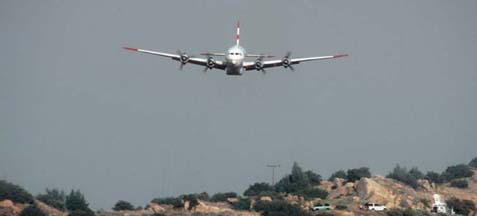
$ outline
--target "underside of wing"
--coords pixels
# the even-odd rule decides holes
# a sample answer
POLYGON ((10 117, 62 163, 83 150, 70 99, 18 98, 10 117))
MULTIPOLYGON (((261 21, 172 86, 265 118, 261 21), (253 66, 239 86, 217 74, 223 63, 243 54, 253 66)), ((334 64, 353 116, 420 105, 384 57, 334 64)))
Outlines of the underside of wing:
POLYGON ((190 56, 183 52, 177 51, 177 54, 166 53, 136 48, 124 47, 124 49, 137 52, 155 55, 165 57, 167 57, 180 62, 181 64, 180 68, 182 68, 185 64, 189 63, 204 66, 208 69, 213 69, 213 68, 225 70, 225 63, 222 61, 218 61, 212 58, 213 57, 208 57, 207 59, 190 56))

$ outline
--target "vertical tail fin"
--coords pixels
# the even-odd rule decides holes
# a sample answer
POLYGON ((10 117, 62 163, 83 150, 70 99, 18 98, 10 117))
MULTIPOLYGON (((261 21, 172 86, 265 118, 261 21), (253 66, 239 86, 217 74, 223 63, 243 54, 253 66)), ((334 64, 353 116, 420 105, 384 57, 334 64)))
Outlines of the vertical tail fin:
POLYGON ((238 20, 237 25, 236 40, 236 44, 238 47, 240 40, 240 23, 238 20))

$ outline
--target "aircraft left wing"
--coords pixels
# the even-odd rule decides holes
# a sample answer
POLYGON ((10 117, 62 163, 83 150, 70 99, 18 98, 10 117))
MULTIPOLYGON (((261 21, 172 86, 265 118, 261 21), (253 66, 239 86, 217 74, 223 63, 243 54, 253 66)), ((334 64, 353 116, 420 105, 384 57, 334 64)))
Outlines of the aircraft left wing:
POLYGON ((312 61, 317 60, 321 60, 337 58, 346 57, 350 55, 344 54, 337 55, 323 56, 314 57, 298 58, 288 58, 289 54, 287 54, 283 59, 277 60, 273 60, 261 61, 261 59, 258 60, 253 62, 244 62, 244 66, 243 67, 247 70, 261 70, 265 68, 277 67, 282 66, 286 68, 289 67, 293 69, 292 65, 298 64, 302 62, 312 61), (258 65, 257 62, 261 62, 258 65))
POLYGON ((211 58, 204 59, 204 58, 189 57, 188 55, 179 51, 178 52, 177 54, 173 54, 154 51, 136 48, 126 47, 124 47, 124 49, 137 52, 155 55, 165 57, 167 57, 180 62, 181 63, 181 67, 186 64, 189 63, 204 66, 209 68, 213 68, 225 70, 226 67, 224 62, 222 61, 218 61, 211 58))

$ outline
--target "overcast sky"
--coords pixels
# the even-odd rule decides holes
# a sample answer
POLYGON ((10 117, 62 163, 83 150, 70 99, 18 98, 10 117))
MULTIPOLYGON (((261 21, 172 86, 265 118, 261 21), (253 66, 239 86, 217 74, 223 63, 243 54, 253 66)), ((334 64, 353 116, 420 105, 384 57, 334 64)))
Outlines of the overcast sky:
POLYGON ((265 164, 276 163, 283 165, 276 171, 280 177, 289 172, 293 161, 297 161, 305 170, 310 169, 327 177, 335 170, 369 166, 374 174, 386 174, 398 163, 407 167, 418 166, 424 171, 430 170, 441 171, 449 165, 469 162, 477 153, 477 27, 477 0, 452 1, 425 0, 421 1, 185 1, 64 1, 58 0, 28 1, 2 0, 0 8, 0 177, 23 186, 36 195, 46 188, 81 189, 93 208, 110 208, 119 198, 144 206, 151 198, 206 191, 210 193, 229 191, 243 192, 250 183, 271 180, 271 171, 265 164), (269 69, 266 76, 253 70, 241 77, 226 76, 223 71, 212 70, 204 75, 200 66, 186 65, 183 71, 178 70, 179 63, 164 58, 124 51, 122 45, 175 53, 178 48, 192 54, 206 51, 223 52, 234 44, 236 20, 241 22, 241 44, 249 53, 267 53, 281 56, 291 49, 296 57, 349 53, 352 57, 299 64, 294 72, 281 68, 269 69))

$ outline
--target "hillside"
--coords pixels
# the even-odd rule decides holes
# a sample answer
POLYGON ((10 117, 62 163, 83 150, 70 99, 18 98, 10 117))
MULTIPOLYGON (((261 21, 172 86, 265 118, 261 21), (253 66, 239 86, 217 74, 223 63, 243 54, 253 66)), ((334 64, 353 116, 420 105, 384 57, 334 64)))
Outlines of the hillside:
MULTIPOLYGON (((464 189, 453 187, 448 183, 436 184, 424 179, 419 179, 417 189, 399 181, 381 176, 363 177, 353 182, 348 182, 341 178, 336 178, 332 181, 323 180, 312 188, 328 192, 325 199, 316 198, 308 199, 303 196, 285 193, 261 193, 257 195, 250 196, 226 198, 221 201, 212 201, 214 198, 202 198, 207 200, 198 199, 194 205, 194 199, 184 198, 180 206, 175 206, 168 204, 159 204, 151 202, 143 209, 119 211, 107 210, 96 211, 96 215, 107 216, 178 215, 201 215, 258 216, 261 212, 254 211, 260 206, 274 206, 279 211, 288 212, 288 216, 295 214, 290 212, 303 212, 296 215, 313 215, 317 212, 311 212, 310 208, 321 202, 331 203, 333 210, 326 212, 331 215, 393 215, 388 212, 369 212, 359 207, 368 202, 385 204, 388 209, 409 209, 422 210, 422 212, 429 212, 433 201, 433 194, 438 193, 445 201, 454 197, 464 200, 472 200, 475 210, 477 201, 477 170, 472 168, 473 176, 459 179, 468 182, 468 187, 464 189), (241 202, 246 200, 251 202, 245 202, 245 207, 241 202), (283 206, 290 204, 287 208, 283 206)), ((18 216, 26 208, 33 204, 23 203, 17 203, 7 200, 0 200, 0 216, 18 216)), ((48 215, 65 216, 69 214, 56 209, 34 198, 35 206, 48 215)), ((474 211, 468 215, 476 215, 474 211)))

